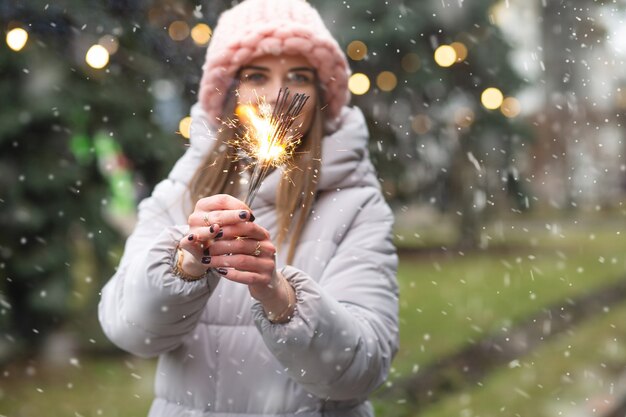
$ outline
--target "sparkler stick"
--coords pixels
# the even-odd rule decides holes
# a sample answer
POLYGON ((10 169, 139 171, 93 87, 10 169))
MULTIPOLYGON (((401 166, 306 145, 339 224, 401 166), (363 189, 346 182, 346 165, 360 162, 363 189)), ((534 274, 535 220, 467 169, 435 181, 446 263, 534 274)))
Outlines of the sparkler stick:
POLYGON ((288 89, 280 88, 274 109, 270 113, 268 104, 262 101, 259 106, 260 110, 259 116, 250 105, 237 110, 239 118, 247 118, 250 125, 245 127, 245 135, 237 141, 243 149, 254 162, 249 184, 248 192, 245 202, 250 207, 263 181, 272 168, 282 165, 289 159, 302 136, 301 132, 292 129, 295 121, 302 111, 309 97, 307 94, 295 93, 290 102, 290 93, 288 89))

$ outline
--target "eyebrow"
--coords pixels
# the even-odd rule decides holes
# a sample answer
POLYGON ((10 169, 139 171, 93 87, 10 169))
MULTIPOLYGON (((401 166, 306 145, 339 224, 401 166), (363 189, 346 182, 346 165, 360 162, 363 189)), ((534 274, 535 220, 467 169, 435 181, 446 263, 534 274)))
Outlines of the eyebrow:
POLYGON ((314 69, 310 67, 293 67, 295 68, 290 68, 289 71, 304 71, 315 72, 315 69, 314 69))
POLYGON ((241 69, 242 70, 252 69, 257 70, 269 72, 269 68, 265 67, 250 65, 246 66, 242 66, 241 69))
MULTIPOLYGON (((250 65, 245 66, 241 67, 241 70, 247 70, 249 69, 262 71, 269 72, 269 68, 260 66, 250 65)), ((315 71, 316 70, 310 67, 294 67, 289 69, 290 73, 292 71, 308 71, 314 73, 315 71)))

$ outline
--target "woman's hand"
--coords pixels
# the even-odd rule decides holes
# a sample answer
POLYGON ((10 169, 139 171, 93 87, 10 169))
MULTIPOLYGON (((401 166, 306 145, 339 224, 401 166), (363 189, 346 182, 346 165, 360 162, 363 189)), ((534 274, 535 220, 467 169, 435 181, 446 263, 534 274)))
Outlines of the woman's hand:
POLYGON ((199 200, 188 220, 190 228, 189 234, 180 241, 180 248, 192 254, 189 257, 185 256, 182 267, 186 273, 197 275, 204 273, 207 268, 215 268, 220 275, 232 281, 248 285, 251 296, 262 303, 269 317, 287 316, 281 313, 294 308, 295 294, 284 278, 276 270, 275 257, 276 249, 267 230, 254 222, 254 216, 245 204, 232 196, 224 195, 217 195, 199 200))
POLYGON ((210 254, 208 248, 214 239, 221 237, 223 226, 235 223, 242 223, 255 218, 251 216, 250 209, 241 201, 229 195, 222 194, 200 199, 188 219, 189 233, 180 240, 179 246, 185 253, 182 268, 186 273, 195 276, 201 276, 209 266, 210 254))
POLYGON ((276 249, 270 238, 269 231, 250 221, 248 222, 235 222, 222 226, 220 238, 216 238, 209 247, 210 258, 208 263, 227 279, 247 285, 252 297, 260 301, 269 319, 275 322, 286 322, 292 316, 296 301, 295 292, 282 275, 276 271, 275 258, 276 249))

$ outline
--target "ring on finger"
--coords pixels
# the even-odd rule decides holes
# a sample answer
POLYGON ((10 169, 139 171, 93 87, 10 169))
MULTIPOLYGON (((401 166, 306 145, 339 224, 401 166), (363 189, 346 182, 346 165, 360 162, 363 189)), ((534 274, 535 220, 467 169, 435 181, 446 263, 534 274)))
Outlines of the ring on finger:
POLYGON ((255 249, 252 254, 254 257, 259 256, 261 253, 261 245, 260 241, 257 241, 255 249))
POLYGON ((204 222, 204 224, 208 227, 212 226, 211 225, 208 217, 208 213, 204 213, 202 218, 204 222))

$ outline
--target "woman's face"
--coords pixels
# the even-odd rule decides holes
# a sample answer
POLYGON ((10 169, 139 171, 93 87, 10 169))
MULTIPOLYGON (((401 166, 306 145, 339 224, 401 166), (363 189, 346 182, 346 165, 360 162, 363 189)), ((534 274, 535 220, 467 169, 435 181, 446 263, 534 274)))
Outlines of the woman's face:
POLYGON ((276 99, 280 88, 289 88, 291 98, 296 93, 305 93, 309 98, 294 126, 302 125, 299 129, 303 135, 307 133, 311 125, 314 115, 315 106, 318 100, 316 86, 317 80, 315 70, 310 64, 307 59, 300 55, 266 55, 257 58, 242 67, 239 73, 238 104, 249 104, 256 105, 262 96, 273 108, 276 104, 276 99))

